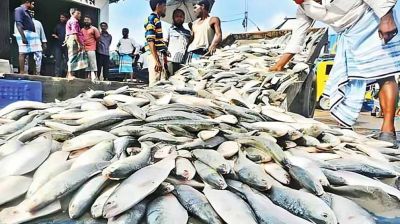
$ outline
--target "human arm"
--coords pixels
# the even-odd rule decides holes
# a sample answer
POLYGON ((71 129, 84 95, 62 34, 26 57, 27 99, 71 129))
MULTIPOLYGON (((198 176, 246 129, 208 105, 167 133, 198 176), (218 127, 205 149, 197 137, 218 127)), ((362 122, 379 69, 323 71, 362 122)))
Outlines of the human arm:
POLYGON ((170 36, 171 30, 173 28, 169 28, 171 29, 168 29, 168 34, 167 32, 166 39, 165 38, 164 42, 168 48, 170 40, 170 36))
POLYGON ((363 0, 366 4, 370 6, 377 16, 382 19, 382 17, 384 17, 386 15, 393 9, 397 2, 397 0, 378 0, 380 1, 374 0, 363 0))
POLYGON ((148 44, 150 49, 151 55, 154 59, 156 62, 155 71, 157 72, 161 72, 163 67, 161 62, 158 56, 158 52, 157 52, 155 43, 154 41, 150 41, 150 43, 148 40, 148 44))
POLYGON ((383 39, 383 40, 385 44, 389 42, 393 37, 397 35, 398 31, 394 18, 392 9, 393 9, 397 2, 397 0, 382 0, 378 1, 374 0, 364 0, 365 3, 369 5, 378 17, 380 18, 379 33, 380 38, 383 39))
POLYGON ((40 22, 39 27, 40 32, 39 33, 42 44, 43 50, 46 50, 47 48, 47 40, 44 29, 42 24, 40 22))
POLYGON ((299 53, 303 50, 303 46, 306 40, 305 39, 307 35, 307 30, 311 27, 313 20, 306 15, 303 10, 299 7, 297 11, 297 14, 296 27, 293 29, 291 38, 285 49, 284 53, 275 65, 270 68, 270 71, 282 71, 288 62, 293 58, 295 54, 299 53))
POLYGON ((15 12, 15 21, 17 30, 21 37, 23 44, 28 44, 28 42, 25 35, 23 28, 23 12, 20 10, 16 9, 15 12))
POLYGON ((116 51, 119 56, 120 54, 120 52, 121 40, 119 40, 116 46, 117 47, 116 51))
POLYGON ((28 44, 28 42, 24 33, 23 27, 22 24, 18 23, 16 25, 18 31, 21 36, 22 42, 24 44, 28 44))
POLYGON ((163 68, 162 64, 159 57, 158 58, 158 54, 155 42, 156 37, 156 33, 155 28, 156 28, 155 23, 155 18, 152 16, 150 16, 145 26, 146 31, 145 36, 151 53, 151 57, 153 57, 156 63, 155 68, 155 72, 161 72, 163 68))
POLYGON ((94 36, 97 43, 100 39, 100 35, 101 37, 99 30, 96 28, 94 28, 94 36))
POLYGON ((222 35, 221 22, 219 18, 217 17, 212 17, 210 21, 210 25, 212 26, 215 31, 215 35, 210 47, 209 46, 208 53, 211 55, 215 53, 217 47, 222 41, 222 35))
POLYGON ((59 35, 57 30, 57 26, 56 26, 53 31, 52 36, 53 38, 58 39, 59 39, 59 35))

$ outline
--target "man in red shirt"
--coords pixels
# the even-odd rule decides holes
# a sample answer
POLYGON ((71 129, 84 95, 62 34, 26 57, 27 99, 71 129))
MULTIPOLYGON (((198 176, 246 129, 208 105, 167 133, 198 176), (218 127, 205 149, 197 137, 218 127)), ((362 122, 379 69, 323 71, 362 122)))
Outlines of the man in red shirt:
POLYGON ((100 37, 100 33, 98 29, 96 27, 92 26, 92 21, 90 17, 85 15, 84 20, 84 27, 82 31, 84 38, 84 46, 86 53, 87 51, 89 61, 89 65, 87 69, 86 68, 87 76, 89 79, 91 77, 93 81, 98 78, 97 73, 97 65, 96 56, 97 42, 99 41, 100 37))

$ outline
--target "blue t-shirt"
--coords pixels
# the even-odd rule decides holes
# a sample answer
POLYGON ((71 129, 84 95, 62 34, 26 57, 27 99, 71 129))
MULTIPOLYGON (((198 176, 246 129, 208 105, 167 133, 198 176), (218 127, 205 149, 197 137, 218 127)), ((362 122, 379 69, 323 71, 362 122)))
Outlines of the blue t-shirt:
POLYGON ((35 27, 31 16, 29 12, 28 13, 28 9, 23 6, 21 6, 15 9, 15 21, 18 26, 18 24, 22 25, 23 29, 24 30, 28 31, 35 32, 35 27))

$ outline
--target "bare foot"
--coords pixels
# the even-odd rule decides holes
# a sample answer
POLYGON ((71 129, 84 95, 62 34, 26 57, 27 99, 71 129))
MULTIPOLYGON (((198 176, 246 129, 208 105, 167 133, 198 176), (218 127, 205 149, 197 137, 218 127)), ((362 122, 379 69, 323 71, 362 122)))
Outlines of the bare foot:
POLYGON ((71 81, 75 79, 76 77, 72 75, 68 75, 67 78, 68 81, 71 81))

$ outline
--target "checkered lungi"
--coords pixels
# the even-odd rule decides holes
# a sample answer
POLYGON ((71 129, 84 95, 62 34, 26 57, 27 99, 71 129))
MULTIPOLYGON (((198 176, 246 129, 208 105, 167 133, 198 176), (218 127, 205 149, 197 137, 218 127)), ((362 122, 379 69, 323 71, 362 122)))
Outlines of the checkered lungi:
POLYGON ((79 48, 78 44, 75 39, 71 36, 69 36, 68 38, 67 36, 66 44, 68 48, 68 71, 72 72, 87 68, 89 63, 88 62, 88 57, 86 52, 84 51, 79 52, 79 48))

